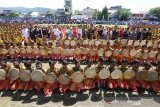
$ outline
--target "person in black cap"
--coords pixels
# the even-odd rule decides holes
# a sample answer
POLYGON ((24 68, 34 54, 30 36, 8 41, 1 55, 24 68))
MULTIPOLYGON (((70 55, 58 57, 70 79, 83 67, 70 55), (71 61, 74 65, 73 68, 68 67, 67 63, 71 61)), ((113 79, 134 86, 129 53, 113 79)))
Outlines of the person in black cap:
POLYGON ((20 69, 20 64, 21 62, 17 59, 15 59, 13 63, 14 67, 18 69, 20 69))
POLYGON ((46 73, 52 72, 56 74, 57 74, 57 69, 55 67, 56 62, 51 60, 49 62, 49 67, 50 67, 47 71, 46 73))
POLYGON ((111 73, 114 71, 117 64, 117 60, 112 60, 110 61, 110 65, 109 69, 111 73))
POLYGON ((149 71, 151 67, 151 63, 147 61, 145 61, 144 64, 144 70, 148 72, 149 71))
POLYGON ((30 70, 32 73, 33 69, 31 68, 32 62, 30 61, 26 61, 25 60, 24 65, 26 69, 26 70, 30 70))
POLYGON ((87 63, 87 67, 85 68, 88 68, 92 66, 92 63, 90 61, 87 63))
POLYGON ((80 62, 76 60, 74 64, 76 65, 71 69, 75 72, 80 71, 81 73, 82 70, 80 66, 80 62))
POLYGON ((37 61, 36 64, 36 69, 42 70, 45 74, 45 71, 42 66, 42 63, 39 61, 37 61))
POLYGON ((98 72, 103 68, 104 68, 104 63, 102 58, 99 58, 99 61, 97 66, 98 72))
POLYGON ((158 61, 157 65, 156 70, 158 72, 158 76, 160 80, 160 61, 158 61))
POLYGON ((65 60, 62 61, 62 66, 59 71, 59 74, 66 74, 70 75, 70 70, 67 66, 67 61, 65 60))
POLYGON ((140 61, 138 60, 134 60, 133 62, 132 60, 131 67, 132 65, 132 70, 134 70, 136 72, 140 71, 139 70, 140 65, 140 61))
POLYGON ((122 60, 122 65, 120 66, 120 70, 124 73, 128 68, 128 61, 126 60, 122 60))
POLYGON ((6 73, 7 72, 8 72, 11 67, 9 64, 8 65, 6 59, 2 59, 0 63, 1 67, 1 69, 4 69, 6 73))

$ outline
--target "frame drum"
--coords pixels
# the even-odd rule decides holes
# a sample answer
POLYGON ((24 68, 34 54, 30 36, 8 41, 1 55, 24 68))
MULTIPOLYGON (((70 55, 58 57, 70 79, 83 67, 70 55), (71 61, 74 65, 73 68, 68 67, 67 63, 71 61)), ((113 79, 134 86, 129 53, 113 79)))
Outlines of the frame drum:
POLYGON ((61 74, 58 78, 58 82, 63 85, 66 85, 70 83, 70 77, 66 74, 61 74))
POLYGON ((30 70, 22 70, 20 73, 19 78, 20 76, 20 79, 26 82, 30 81, 30 74, 31 74, 30 70))
POLYGON ((43 79, 44 73, 43 74, 42 70, 37 69, 35 70, 31 73, 31 79, 35 82, 39 82, 45 80, 43 79))
POLYGON ((122 76, 122 71, 117 69, 115 70, 111 73, 112 80, 113 79, 120 79, 122 76))
POLYGON ((0 69, 0 80, 4 80, 6 76, 6 73, 4 69, 0 69))
POLYGON ((88 78, 94 78, 96 76, 96 72, 94 68, 87 68, 85 72, 85 76, 88 78))
POLYGON ((44 78, 45 82, 50 83, 51 83, 51 84, 56 82, 57 80, 57 76, 52 72, 48 73, 47 72, 44 76, 44 78))
POLYGON ((11 68, 8 73, 9 78, 12 80, 16 80, 19 76, 19 69, 13 68, 11 68))
POLYGON ((110 75, 110 71, 106 68, 102 68, 104 69, 101 69, 98 75, 100 79, 107 79, 110 75))
POLYGON ((84 75, 80 72, 79 71, 74 73, 71 75, 71 77, 72 81, 78 83, 82 82, 84 79, 84 75))

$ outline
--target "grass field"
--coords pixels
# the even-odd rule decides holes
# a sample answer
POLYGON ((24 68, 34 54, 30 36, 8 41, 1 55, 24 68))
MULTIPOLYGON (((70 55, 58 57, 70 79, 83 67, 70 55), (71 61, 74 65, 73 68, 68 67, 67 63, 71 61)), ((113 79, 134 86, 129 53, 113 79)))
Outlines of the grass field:
MULTIPOLYGON (((129 26, 125 25, 115 25, 101 24, 96 24, 93 26, 97 26, 101 25, 105 27, 107 26, 108 27, 112 27, 116 26, 126 28, 129 26)), ((57 25, 64 26, 74 26, 83 25, 81 24, 59 24, 57 25)), ((38 24, 38 26, 44 26, 44 27, 56 25, 54 24, 38 24)))

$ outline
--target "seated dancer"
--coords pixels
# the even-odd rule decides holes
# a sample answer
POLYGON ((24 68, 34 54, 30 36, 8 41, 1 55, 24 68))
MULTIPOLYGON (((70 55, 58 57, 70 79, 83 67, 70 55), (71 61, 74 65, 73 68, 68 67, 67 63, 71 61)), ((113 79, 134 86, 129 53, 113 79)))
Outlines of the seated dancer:
POLYGON ((21 55, 20 50, 22 46, 22 43, 18 42, 16 47, 14 48, 16 53, 17 53, 16 57, 18 58, 22 58, 19 56, 21 55))
POLYGON ((82 49, 81 55, 82 57, 83 62, 84 61, 88 61, 89 54, 89 50, 88 45, 85 44, 81 49, 82 49))
MULTIPOLYGON (((31 67, 32 63, 31 61, 26 61, 24 62, 25 70, 26 71, 30 72, 29 73, 33 72, 33 68, 31 67)), ((32 81, 31 82, 31 78, 28 82, 25 82, 25 85, 24 90, 32 90, 34 86, 35 83, 32 81)), ((22 71, 21 70, 21 72, 22 72, 22 71)), ((24 71, 23 70, 23 72, 24 72, 24 71)))
POLYGON ((0 44, 0 59, 2 59, 7 56, 6 53, 7 55, 7 50, 5 48, 5 44, 0 44), (4 52, 4 50, 5 50, 5 51, 4 52))
MULTIPOLYGON (((44 85, 44 81, 39 81, 41 82, 36 82, 34 87, 38 92, 42 89, 44 85)), ((42 64, 39 60, 37 63, 36 61, 36 69, 39 70, 41 70, 45 75, 45 70, 43 69, 42 64)), ((34 71, 33 70, 33 72, 34 72, 34 71)))
POLYGON ((119 57, 120 51, 117 44, 114 44, 114 48, 112 56, 112 60, 117 60, 117 63, 119 61, 119 57))
POLYGON ((59 78, 58 76, 59 80, 59 89, 61 93, 65 93, 69 88, 70 78, 71 71, 67 66, 67 62, 66 61, 62 61, 62 66, 59 71, 58 74, 59 78), (63 79, 61 79, 62 76, 63 79))
MULTIPOLYGON (((109 88, 113 89, 118 87, 117 81, 114 79, 113 80, 111 76, 110 76, 107 82, 109 88)), ((117 60, 111 60, 109 68, 110 73, 112 73, 115 69, 116 71, 117 65, 116 67, 117 63, 117 60)))
MULTIPOLYGON (((125 77, 125 89, 128 89, 130 88, 134 91, 132 92, 137 92, 138 91, 137 86, 138 86, 138 82, 136 81, 135 76, 134 77, 128 78, 126 79, 125 77)), ((131 71, 130 74, 134 72, 135 74, 136 76, 136 74, 139 70, 140 64, 139 60, 134 60, 133 62, 132 60, 131 67, 128 68, 129 71, 131 71)))
POLYGON ((90 61, 92 62, 96 60, 97 55, 97 51, 94 46, 95 45, 91 45, 90 49, 89 50, 89 56, 88 54, 89 58, 89 62, 90 61))
POLYGON ((64 50, 60 47, 58 42, 56 42, 56 46, 54 47, 52 57, 51 55, 52 59, 59 61, 61 58, 62 50, 64 50))
POLYGON ((83 70, 80 66, 80 62, 79 61, 75 61, 75 67, 72 68, 71 78, 73 78, 72 83, 71 81, 70 89, 71 91, 80 92, 84 87, 83 83, 84 75, 83 70), (81 80, 79 81, 78 82, 75 78, 77 77, 75 76, 79 76, 81 80))
MULTIPOLYGON (((51 95, 53 91, 57 88, 58 88, 58 82, 56 81, 49 81, 48 83, 47 81, 44 87, 44 91, 43 89, 45 95, 51 95)), ((46 79, 49 75, 53 77, 51 78, 56 78, 57 75, 58 77, 58 71, 57 73, 58 69, 56 68, 55 67, 56 62, 53 61, 49 61, 49 67, 50 67, 45 74, 46 74, 45 77, 46 79)))
POLYGON ((96 83, 98 83, 98 88, 106 85, 106 79, 102 79, 99 77, 98 76, 99 72, 104 68, 106 68, 106 67, 102 58, 99 58, 99 61, 97 66, 96 67, 97 78, 96 83))
POLYGON ((53 48, 54 50, 53 45, 53 43, 52 42, 48 42, 48 56, 50 60, 53 53, 53 48))
POLYGON ((15 43, 13 42, 14 43, 10 43, 10 46, 8 50, 9 55, 10 59, 16 59, 15 54, 15 50, 14 49, 15 43))
POLYGON ((10 70, 11 67, 8 63, 7 65, 7 61, 4 59, 0 62, 1 68, 2 69, 6 72, 6 75, 4 79, 0 80, 0 91, 3 90, 8 90, 9 88, 10 79, 9 79, 7 75, 9 70, 10 70))
POLYGON ((107 42, 107 45, 105 49, 104 47, 105 51, 105 54, 104 59, 107 61, 109 61, 111 57, 112 53, 114 49, 111 45, 110 47, 110 42, 107 42), (109 53, 109 54, 108 55, 108 53, 109 53))
MULTIPOLYGON (((119 68, 122 72, 123 74, 128 68, 128 61, 126 60, 122 60, 122 63, 120 67, 119 68)), ((125 84, 126 86, 125 81, 123 77, 123 76, 117 81, 117 85, 121 88, 123 88, 121 89, 125 88, 125 84)))
POLYGON ((74 56, 75 60, 80 61, 82 60, 82 55, 81 50, 82 52, 80 45, 81 44, 77 44, 77 47, 73 50, 75 51, 74 54, 75 52, 74 56))
POLYGON ((151 67, 151 63, 150 62, 146 62, 145 60, 144 65, 144 67, 142 71, 143 73, 142 77, 141 75, 141 80, 139 82, 143 89, 144 88, 146 90, 148 90, 152 88, 151 85, 147 79, 147 76, 149 71, 151 67))
MULTIPOLYGON (((10 89, 15 91, 15 90, 19 89, 20 84, 21 82, 19 78, 15 80, 11 80, 10 83, 11 86, 10 89)), ((18 69, 16 70, 21 70, 25 68, 20 67, 20 63, 22 63, 20 61, 16 59, 17 60, 14 60, 13 64, 14 68, 18 69)))
POLYGON ((158 65, 154 64, 156 65, 156 69, 155 70, 158 74, 158 80, 152 81, 150 82, 153 90, 154 91, 157 93, 160 93, 160 80, 159 82, 160 78, 160 61, 156 64, 158 65))
POLYGON ((84 89, 91 89, 95 88, 96 77, 95 79, 96 75, 96 72, 94 67, 92 67, 92 63, 90 62, 88 62, 88 64, 86 68, 84 69, 85 73, 85 77, 84 84, 84 89), (88 73, 85 72, 90 72, 88 73), (92 74, 91 76, 89 75, 92 74))
POLYGON ((96 59, 97 62, 101 60, 98 58, 104 58, 104 49, 102 45, 100 43, 97 48, 97 52, 95 53, 97 53, 95 61, 96 59))

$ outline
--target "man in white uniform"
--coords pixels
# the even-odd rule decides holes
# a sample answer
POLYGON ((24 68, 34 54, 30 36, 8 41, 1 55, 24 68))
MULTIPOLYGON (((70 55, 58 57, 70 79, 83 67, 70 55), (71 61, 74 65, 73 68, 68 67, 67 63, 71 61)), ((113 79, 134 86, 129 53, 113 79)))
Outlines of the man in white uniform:
POLYGON ((26 29, 25 25, 23 29, 22 28, 22 33, 25 38, 26 42, 27 41, 29 36, 29 31, 27 27, 26 29))

